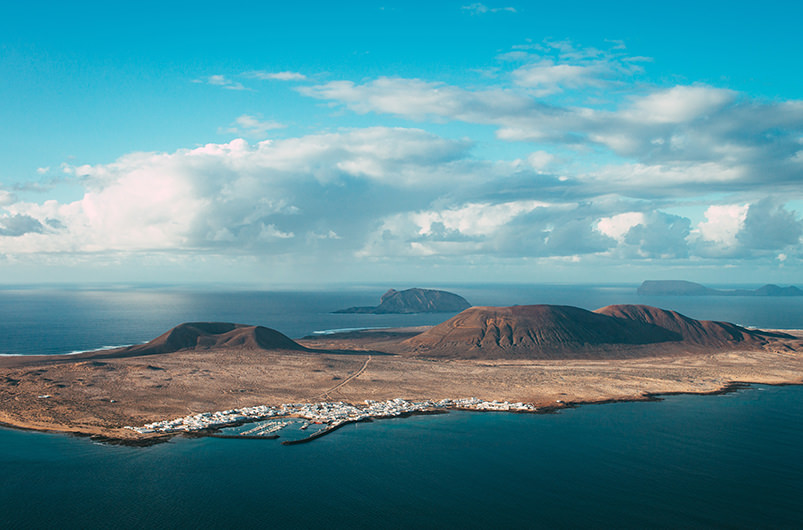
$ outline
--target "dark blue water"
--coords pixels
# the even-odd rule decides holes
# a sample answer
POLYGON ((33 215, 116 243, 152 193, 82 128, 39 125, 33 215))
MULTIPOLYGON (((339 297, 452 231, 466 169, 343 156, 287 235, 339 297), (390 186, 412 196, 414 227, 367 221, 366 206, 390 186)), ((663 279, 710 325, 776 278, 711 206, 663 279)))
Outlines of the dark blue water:
POLYGON ((803 387, 758 387, 723 396, 674 396, 660 403, 629 403, 582 407, 555 415, 454 413, 351 425, 309 444, 287 447, 270 440, 180 439, 147 449, 105 446, 63 436, 0 430, 0 503, 4 527, 115 528, 155 527, 446 528, 694 528, 796 528, 803 518, 803 458, 799 457, 803 418, 803 387))
MULTIPOLYGON (((334 314, 335 310, 351 306, 376 305, 385 287, 378 287, 322 292, 284 292, 160 290, 0 290, 0 354, 52 354, 139 343, 152 339, 179 323, 191 321, 225 321, 266 326, 276 329, 295 339, 322 330, 355 327, 413 326, 438 324, 451 314, 383 315, 334 314)), ((591 310, 610 304, 642 303, 679 311, 694 318, 724 320, 744 325, 778 328, 803 328, 803 297, 777 298, 751 297, 640 297, 635 294, 635 286, 616 287, 503 285, 499 286, 454 286, 450 288, 476 305, 555 304, 573 305, 591 310)))
MULTIPOLYGON (((587 406, 554 415, 454 413, 350 425, 309 444, 287 447, 270 440, 179 439, 147 449, 97 445, 85 439, 0 429, 0 526, 6 528, 183 527, 418 528, 466 527, 590 528, 799 527, 803 517, 803 460, 800 449, 803 438, 803 387, 757 387, 722 396, 673 396, 662 402, 587 406)), ((194 292, 169 290, 105 291, 0 291, 0 351, 11 353, 56 353, 148 340, 182 320, 226 320, 267 325, 296 338, 318 330, 344 327, 434 324, 450 315, 331 315, 329 311, 346 306, 374 304, 383 288, 317 293, 194 292)), ((645 303, 678 310, 696 318, 716 318, 765 327, 803 328, 803 299, 636 297, 634 287, 505 286, 452 288, 477 305, 560 303, 593 309, 611 303, 645 303)))

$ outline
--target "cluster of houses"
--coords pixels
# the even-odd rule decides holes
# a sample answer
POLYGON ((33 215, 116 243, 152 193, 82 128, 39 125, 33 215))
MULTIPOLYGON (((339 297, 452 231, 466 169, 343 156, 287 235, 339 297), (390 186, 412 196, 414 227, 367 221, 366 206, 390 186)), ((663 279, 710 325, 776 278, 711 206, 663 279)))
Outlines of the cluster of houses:
POLYGON ((345 423, 377 418, 385 418, 418 413, 436 411, 440 409, 460 409, 486 411, 533 412, 537 409, 532 405, 519 402, 515 403, 504 401, 487 401, 473 398, 431 400, 416 402, 408 401, 400 398, 384 401, 367 400, 363 406, 357 406, 343 402, 297 403, 271 407, 265 405, 190 415, 180 418, 150 423, 140 427, 125 427, 141 434, 191 432, 220 428, 269 419, 275 417, 299 417, 313 423, 327 424, 333 427, 345 423))

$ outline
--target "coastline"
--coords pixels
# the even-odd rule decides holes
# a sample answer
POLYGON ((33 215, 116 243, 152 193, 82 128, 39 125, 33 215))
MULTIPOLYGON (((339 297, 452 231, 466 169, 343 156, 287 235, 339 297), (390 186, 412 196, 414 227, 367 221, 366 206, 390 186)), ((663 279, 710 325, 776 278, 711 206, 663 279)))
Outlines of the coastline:
MULTIPOLYGON (((645 393, 639 396, 583 401, 573 401, 538 407, 534 410, 489 410, 461 407, 451 407, 434 410, 411 411, 393 416, 379 416, 355 420, 342 421, 325 427, 304 438, 280 441, 282 445, 297 445, 311 442, 353 423, 368 423, 382 420, 415 416, 447 414, 453 411, 483 413, 529 414, 533 415, 552 414, 591 405, 602 405, 619 403, 658 402, 664 401, 666 397, 683 395, 712 396, 730 394, 758 386, 782 387, 787 386, 803 386, 803 378, 799 381, 770 383, 758 381, 730 381, 717 390, 703 391, 670 391, 655 393, 645 393)), ((223 434, 220 429, 265 420, 254 420, 220 427, 191 432, 156 433, 137 437, 124 437, 78 430, 65 425, 46 428, 0 421, 0 428, 4 429, 62 435, 88 439, 96 443, 134 447, 147 447, 168 442, 177 437, 192 438, 208 438, 254 440, 272 440, 281 439, 280 434, 261 435, 223 434)))
POLYGON ((617 358, 491 359, 430 359, 411 354, 385 353, 414 331, 397 329, 358 333, 354 338, 335 337, 331 342, 301 341, 304 351, 242 348, 186 349, 159 355, 110 350, 63 356, 21 356, 0 358, 0 427, 69 434, 107 443, 146 445, 168 440, 180 432, 138 431, 139 426, 175 421, 174 430, 197 431, 207 426, 225 427, 243 420, 260 421, 271 416, 297 416, 329 424, 346 420, 383 417, 423 411, 425 401, 433 408, 474 410, 480 401, 509 412, 548 413, 590 404, 658 400, 674 394, 723 394, 751 384, 803 385, 803 331, 795 330, 789 339, 772 340, 759 347, 737 347, 717 350, 697 345, 667 345, 665 349, 656 348, 651 355, 637 356, 625 348, 617 358), (357 404, 346 415, 314 417, 329 404, 357 404), (381 413, 381 404, 395 400, 410 402, 389 414, 381 413), (465 407, 457 403, 461 396, 472 396, 478 401, 465 407), (237 409, 265 409, 237 418, 237 409), (406 406, 418 402, 415 412, 406 406))

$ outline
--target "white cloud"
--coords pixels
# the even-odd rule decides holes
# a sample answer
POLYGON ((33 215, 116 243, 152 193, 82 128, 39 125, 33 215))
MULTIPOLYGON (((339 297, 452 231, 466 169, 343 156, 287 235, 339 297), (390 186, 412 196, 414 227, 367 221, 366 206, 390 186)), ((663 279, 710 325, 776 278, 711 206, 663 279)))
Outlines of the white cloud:
POLYGON ((313 231, 307 233, 307 238, 310 240, 337 240, 342 239, 337 233, 330 229, 327 233, 321 233, 313 231))
POLYGON ((217 86, 230 90, 251 90, 240 83, 232 80, 223 75, 217 74, 193 80, 194 83, 199 83, 217 86))
POLYGON ((305 75, 297 72, 287 71, 274 72, 262 71, 250 71, 243 74, 244 77, 262 80, 293 81, 302 81, 308 79, 305 75))
POLYGON ((419 235, 433 235, 433 225, 437 225, 447 230, 458 232, 462 235, 471 237, 490 235, 519 215, 531 212, 537 208, 543 208, 551 205, 538 201, 517 201, 498 204, 476 203, 467 204, 458 208, 439 211, 428 211, 411 214, 409 219, 419 227, 418 231, 419 235))
POLYGON ((326 225, 325 238, 338 240, 341 232, 364 233, 369 222, 389 208, 424 194, 431 197, 462 175, 467 183, 473 178, 462 163, 468 144, 441 139, 420 130, 373 128, 275 141, 265 141, 252 145, 241 139, 168 153, 131 153, 109 164, 75 166, 72 170, 86 188, 80 200, 63 203, 53 200, 37 203, 16 201, 7 194, 4 215, 0 209, 0 254, 24 254, 42 252, 88 253, 170 251, 174 252, 215 252, 219 249, 254 252, 285 252, 309 239, 294 237, 298 233, 320 232, 317 227, 326 225), (358 204, 348 216, 343 214, 351 200, 358 204))
POLYGON ((786 209, 783 204, 774 199, 768 197, 750 204, 716 205, 709 207, 705 214, 706 220, 698 225, 696 246, 696 252, 707 257, 737 257, 741 258, 760 257, 776 258, 779 250, 789 249, 797 252, 801 252, 801 235, 803 235, 803 221, 799 219, 797 213, 786 209))
POLYGON ((267 224, 262 223, 260 229, 258 238, 262 240, 266 240, 268 241, 276 239, 290 239, 296 236, 291 232, 284 232, 280 230, 273 224, 267 224))
POLYGON ((539 150, 532 153, 526 158, 528 162, 535 170, 540 171, 545 169, 552 163, 556 160, 556 156, 543 150, 539 150))
POLYGON ((33 233, 41 233, 46 229, 39 221, 27 215, 17 214, 9 215, 0 216, 0 236, 10 237, 14 238, 33 233))
POLYGON ((512 73, 514 82, 519 86, 536 89, 534 93, 540 97, 567 89, 574 89, 589 86, 601 86, 605 83, 600 79, 608 73, 603 64, 582 65, 566 64, 556 64, 551 60, 543 60, 536 63, 529 64, 519 68, 512 73))
POLYGON ((631 227, 625 235, 624 242, 627 247, 634 248, 639 256, 645 258, 675 259, 688 257, 689 253, 688 238, 690 231, 690 221, 686 218, 657 211, 653 211, 644 215, 643 221, 631 227))
POLYGON ((515 218, 540 208, 547 208, 550 204, 537 201, 516 201, 496 204, 486 203, 470 203, 450 208, 406 212, 386 217, 361 251, 360 256, 413 255, 453 255, 483 253, 489 250, 489 241, 515 218))
POLYGON ((588 184, 627 195, 689 195, 690 188, 724 185, 743 181, 746 177, 744 168, 727 166, 712 162, 704 162, 696 164, 662 165, 630 164, 609 165, 591 173, 578 175, 578 179, 588 184))
POLYGON ((405 212, 386 217, 358 255, 363 257, 414 256, 494 256, 498 257, 531 256, 570 256, 603 252, 616 243, 595 229, 594 222, 579 204, 559 204, 527 200, 500 203, 467 203, 449 208, 405 212))
POLYGON ((638 98, 634 98, 630 107, 623 110, 621 114, 627 120, 640 123, 674 124, 690 122, 708 116, 734 101, 736 95, 733 91, 703 86, 676 86, 669 89, 656 92, 638 98))
POLYGON ((506 7, 490 8, 485 5, 481 3, 472 3, 472 4, 460 7, 463 10, 469 12, 473 15, 477 15, 489 13, 495 13, 504 12, 515 13, 518 11, 513 7, 506 7))
POLYGON ((0 189, 0 207, 8 205, 13 203, 17 200, 15 195, 11 192, 0 189))
POLYGON ((754 101, 732 91, 697 85, 639 89, 639 93, 600 108, 589 105, 563 106, 542 101, 538 95, 567 89, 582 96, 584 86, 603 87, 632 72, 625 59, 610 52, 575 48, 570 42, 534 45, 558 50, 559 58, 572 57, 576 64, 537 61, 514 72, 524 80, 529 72, 532 88, 471 90, 427 80, 382 77, 359 84, 349 81, 336 81, 298 89, 304 95, 341 104, 360 114, 373 113, 387 114, 415 120, 441 122, 451 120, 496 126, 496 136, 502 140, 568 147, 593 162, 603 148, 625 160, 600 171, 584 171, 584 179, 614 182, 619 192, 629 186, 635 194, 662 189, 680 195, 710 191, 731 191, 748 185, 773 191, 783 188, 800 197, 800 131, 803 127, 803 103, 754 101))
POLYGON ((674 259, 687 257, 689 253, 688 238, 690 234, 690 223, 689 219, 659 211, 627 212, 599 219, 596 227, 600 232, 617 241, 617 248, 611 250, 611 254, 623 259, 646 258, 674 259))
POLYGON ((742 229, 736 237, 743 246, 749 249, 772 250, 779 250, 791 245, 796 245, 800 243, 803 232, 803 222, 797 219, 796 213, 785 209, 783 205, 772 199, 766 198, 750 205, 745 216, 742 229))
POLYGON ((739 231, 743 228, 749 206, 748 204, 732 204, 728 205, 712 205, 705 212, 705 221, 698 224, 697 229, 703 240, 715 243, 721 246, 733 246, 737 242, 736 238, 739 231))
POLYGON ((645 223, 645 215, 641 212, 627 212, 608 217, 604 217, 599 220, 596 226, 600 232, 612 238, 622 242, 630 229, 637 225, 645 223))
POLYGON ((219 130, 221 132, 230 133, 252 137, 263 138, 268 131, 279 129, 286 127, 285 125, 275 121, 269 120, 262 120, 258 117, 244 114, 237 118, 228 128, 219 130))

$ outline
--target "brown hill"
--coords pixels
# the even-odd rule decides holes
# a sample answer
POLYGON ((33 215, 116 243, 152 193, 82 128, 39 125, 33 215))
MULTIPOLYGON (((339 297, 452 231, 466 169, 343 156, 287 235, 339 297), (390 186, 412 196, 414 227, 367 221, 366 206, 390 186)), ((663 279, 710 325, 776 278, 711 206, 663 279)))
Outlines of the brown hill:
POLYGON ((610 357, 619 355, 635 346, 681 340, 681 336, 677 333, 649 323, 591 312, 577 307, 550 305, 533 305, 506 307, 473 307, 419 335, 405 341, 415 354, 427 357, 478 359, 508 358, 537 359, 579 357, 610 357))
POLYGON ((474 307, 433 328, 401 343, 416 355, 435 358, 470 359, 558 359, 581 358, 620 358, 699 351, 702 347, 707 351, 761 347, 774 339, 792 339, 790 335, 748 329, 726 322, 698 321, 676 312, 643 305, 612 305, 591 312, 571 306, 533 305, 506 307, 474 307))
POLYGON ((758 330, 750 330, 728 322, 701 320, 696 320, 674 311, 643 305, 611 305, 596 310, 595 313, 623 319, 655 325, 680 335, 684 342, 698 345, 719 347, 736 345, 740 343, 763 344, 771 337, 780 338, 792 338, 782 333, 771 333, 758 330))
POLYGON ((193 323, 183 323, 145 344, 128 347, 120 353, 127 355, 142 355, 168 353, 183 350, 242 349, 261 350, 307 350, 305 348, 278 331, 260 326, 252 326, 239 324, 215 322, 197 322, 193 323))

